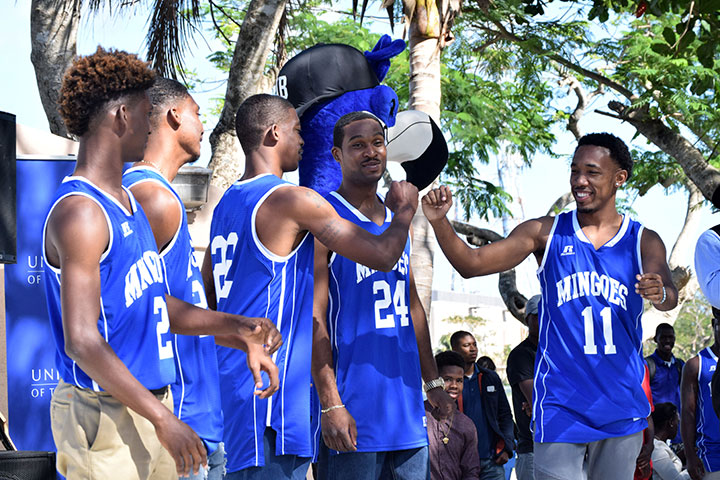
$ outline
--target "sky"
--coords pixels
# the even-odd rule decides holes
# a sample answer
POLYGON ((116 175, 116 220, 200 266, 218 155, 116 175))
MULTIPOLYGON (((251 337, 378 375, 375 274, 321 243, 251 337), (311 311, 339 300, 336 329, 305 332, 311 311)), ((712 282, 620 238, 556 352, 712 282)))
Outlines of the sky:
MULTIPOLYGON (((34 71, 30 59, 30 0, 6 0, 0 20, 0 59, 4 71, 0 78, 0 110, 16 114, 18 123, 47 131, 48 127, 37 89, 34 71)), ((523 200, 525 218, 531 218, 544 215, 555 200, 568 190, 569 174, 569 160, 576 142, 570 133, 558 131, 555 152, 561 157, 555 159, 539 154, 533 161, 532 166, 524 169, 518 177, 518 191, 523 200)), ((79 29, 78 50, 80 54, 91 54, 98 45, 122 49, 144 56, 144 32, 145 28, 143 11, 138 9, 134 15, 119 17, 106 12, 91 19, 86 14, 79 29)), ((682 193, 666 195, 662 187, 656 187, 643 197, 638 198, 632 206, 645 227, 658 231, 669 252, 682 226, 686 208, 686 195, 682 193)), ((580 124, 584 132, 607 131, 630 143, 635 132, 632 127, 592 112, 596 108, 604 108, 611 97, 598 97, 580 124)), ((219 45, 208 34, 203 38, 198 37, 186 60, 187 66, 198 71, 201 77, 220 80, 223 76, 214 69, 205 57, 219 45)), ((202 156, 198 163, 205 164, 209 161, 210 149, 207 139, 216 119, 208 115, 213 98, 224 95, 225 85, 218 82, 212 89, 192 92, 204 115, 206 133, 202 156)), ((469 292, 489 294, 497 292, 496 279, 491 278, 466 282, 454 279, 456 288, 469 292)), ((720 222, 720 215, 712 213, 708 205, 702 207, 701 227, 694 234, 694 240, 704 230, 720 222)), ((450 269, 438 251, 436 285, 447 285, 445 279, 452 275, 450 269)), ((497 184, 497 165, 481 167, 482 177, 497 184)), ((488 224, 474 218, 472 223, 501 232, 501 225, 497 220, 488 224)), ((686 252, 684 263, 691 264, 693 252, 686 252)), ((647 148, 641 136, 633 145, 647 148)), ((386 27, 379 23, 378 31, 386 27)))

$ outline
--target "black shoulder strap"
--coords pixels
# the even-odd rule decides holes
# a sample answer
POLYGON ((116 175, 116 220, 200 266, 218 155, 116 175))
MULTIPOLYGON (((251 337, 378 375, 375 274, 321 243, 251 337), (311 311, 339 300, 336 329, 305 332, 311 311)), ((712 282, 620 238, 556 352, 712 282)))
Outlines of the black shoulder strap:
POLYGON ((720 235, 720 224, 719 224, 715 226, 710 228, 710 230, 712 230, 719 235, 720 235))
POLYGON ((656 372, 656 365, 654 359, 650 356, 646 356, 645 360, 648 366, 649 376, 649 381, 652 382, 656 372))
POLYGON ((680 359, 676 357, 675 360, 675 364, 678 371, 678 383, 680 386, 681 382, 682 376, 682 371, 684 364, 680 359))

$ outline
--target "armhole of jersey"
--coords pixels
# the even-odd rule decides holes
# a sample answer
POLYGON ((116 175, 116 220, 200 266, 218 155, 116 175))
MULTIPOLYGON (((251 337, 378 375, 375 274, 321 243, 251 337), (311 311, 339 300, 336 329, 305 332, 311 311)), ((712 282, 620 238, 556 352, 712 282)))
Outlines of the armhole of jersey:
POLYGON ((331 252, 331 255, 328 264, 328 266, 331 266, 333 263, 337 255, 337 253, 335 252, 331 252))
POLYGON ((641 250, 642 239, 644 231, 644 226, 640 225, 638 232, 636 249, 639 273, 642 275, 643 273, 643 266, 641 250))
MULTIPOLYGON (((169 192, 176 201, 176 204, 180 210, 180 221, 176 230, 171 240, 159 253, 160 257, 164 257, 172 248, 178 239, 181 229, 183 221, 183 216, 185 215, 184 208, 176 193, 173 191, 165 184, 161 181, 155 178, 144 178, 127 186, 128 191, 133 187, 140 184, 150 182, 157 184, 169 192)), ((135 202, 134 194, 131 197, 131 202, 135 202)))
POLYGON ((701 384, 702 366, 702 354, 701 356, 702 351, 697 355, 698 359, 698 373, 697 375, 698 387, 699 389, 701 384))
POLYGON ((102 211, 105 217, 108 229, 109 238, 108 245, 100 259, 100 263, 103 262, 111 250, 113 245, 113 232, 110 219, 107 212, 97 199, 83 192, 70 192, 57 199, 50 209, 43 225, 43 234, 41 243, 43 259, 48 268, 56 274, 60 273, 60 268, 52 265, 49 261, 46 254, 46 244, 47 224, 54 209, 59 203, 62 200, 70 196, 74 196, 76 195, 85 197, 95 202, 102 211))
POLYGON ((269 189, 257 202, 253 209, 251 217, 251 228, 253 240, 256 247, 268 260, 279 263, 283 263, 293 257, 310 236, 310 232, 307 232, 297 247, 286 256, 280 256, 270 251, 260 240, 257 233, 256 224, 256 219, 257 213, 260 207, 271 194, 278 189, 284 187, 292 187, 292 184, 286 183, 288 184, 279 184, 269 189))
POLYGON ((555 217, 550 231, 548 237, 545 247, 543 255, 542 260, 535 274, 540 274, 544 269, 545 264, 547 259, 554 234, 556 228, 561 214, 555 215, 555 217))

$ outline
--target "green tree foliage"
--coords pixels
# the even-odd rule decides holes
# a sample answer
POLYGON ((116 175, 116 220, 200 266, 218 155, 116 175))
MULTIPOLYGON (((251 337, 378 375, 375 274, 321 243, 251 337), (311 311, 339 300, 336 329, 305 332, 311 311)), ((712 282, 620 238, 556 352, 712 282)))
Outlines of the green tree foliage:
MULTIPOLYGON (((668 0, 664 1, 594 0, 589 8, 587 2, 542 0, 497 0, 487 9, 469 6, 464 9, 465 21, 480 33, 470 49, 481 49, 488 62, 493 63, 504 56, 529 57, 525 61, 536 69, 534 73, 544 79, 575 77, 587 91, 601 90, 614 94, 616 99, 600 108, 600 112, 638 127, 638 123, 650 128, 637 130, 657 145, 633 151, 639 167, 628 186, 642 195, 657 183, 667 187, 684 185, 686 171, 702 167, 702 162, 718 165, 718 143, 720 123, 720 103, 717 92, 720 81, 720 69, 716 67, 717 51, 717 10, 710 11, 709 5, 719 3, 707 0, 692 2, 668 0), (639 18, 633 15, 639 3, 647 3, 639 18), (688 12, 689 4, 694 4, 692 12, 688 12), (683 148, 676 148, 684 141, 683 148)), ((566 107, 556 114, 567 119, 572 112, 566 107)), ((709 188, 701 188, 707 198, 709 188)))
MULTIPOLYGON (((455 28, 457 40, 442 52, 443 111, 441 115, 441 129, 445 132, 450 148, 449 164, 442 181, 453 186, 466 215, 499 216, 508 211, 504 204, 512 198, 499 187, 479 176, 477 169, 478 162, 486 163, 503 148, 509 147, 520 154, 528 164, 538 152, 550 153, 555 139, 551 131, 552 123, 562 120, 545 107, 554 92, 537 72, 535 61, 527 57, 501 56, 489 63, 480 53, 472 50, 476 34, 469 25, 460 22, 455 28)), ((355 22, 347 15, 331 22, 322 19, 328 5, 319 2, 304 2, 293 6, 287 13, 284 40, 278 43, 273 58, 268 59, 267 72, 285 59, 317 43, 346 43, 363 51, 372 49, 380 36, 355 22)), ((217 0, 205 8, 205 17, 211 16, 218 29, 218 37, 230 39, 236 35, 242 20, 242 2, 234 0, 217 0)), ((383 82, 395 90, 399 98, 401 110, 408 107, 409 54, 407 50, 392 60, 390 71, 383 82)), ((226 42, 227 48, 211 55, 210 59, 221 72, 228 70, 233 51, 230 43, 226 42)))

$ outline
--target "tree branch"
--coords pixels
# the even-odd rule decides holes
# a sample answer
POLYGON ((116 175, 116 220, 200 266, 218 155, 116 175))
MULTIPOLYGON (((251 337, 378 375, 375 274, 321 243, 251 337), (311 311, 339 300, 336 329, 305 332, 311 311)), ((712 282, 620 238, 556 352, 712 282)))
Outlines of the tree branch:
POLYGON ((477 26, 486 32, 499 35, 506 39, 515 43, 524 43, 526 49, 532 52, 546 57, 573 71, 593 80, 614 90, 630 100, 634 100, 638 97, 633 92, 622 85, 596 72, 584 68, 561 56, 549 50, 538 47, 534 47, 526 40, 509 31, 498 21, 491 22, 499 29, 495 30, 479 25, 477 26))
POLYGON ((634 109, 616 101, 610 101, 608 107, 617 114, 617 118, 633 125, 640 133, 666 153, 675 159, 682 168, 685 173, 700 190, 706 199, 712 200, 713 194, 720 184, 720 171, 709 164, 699 150, 695 147, 682 135, 674 131, 660 120, 649 117, 644 109, 634 109))

